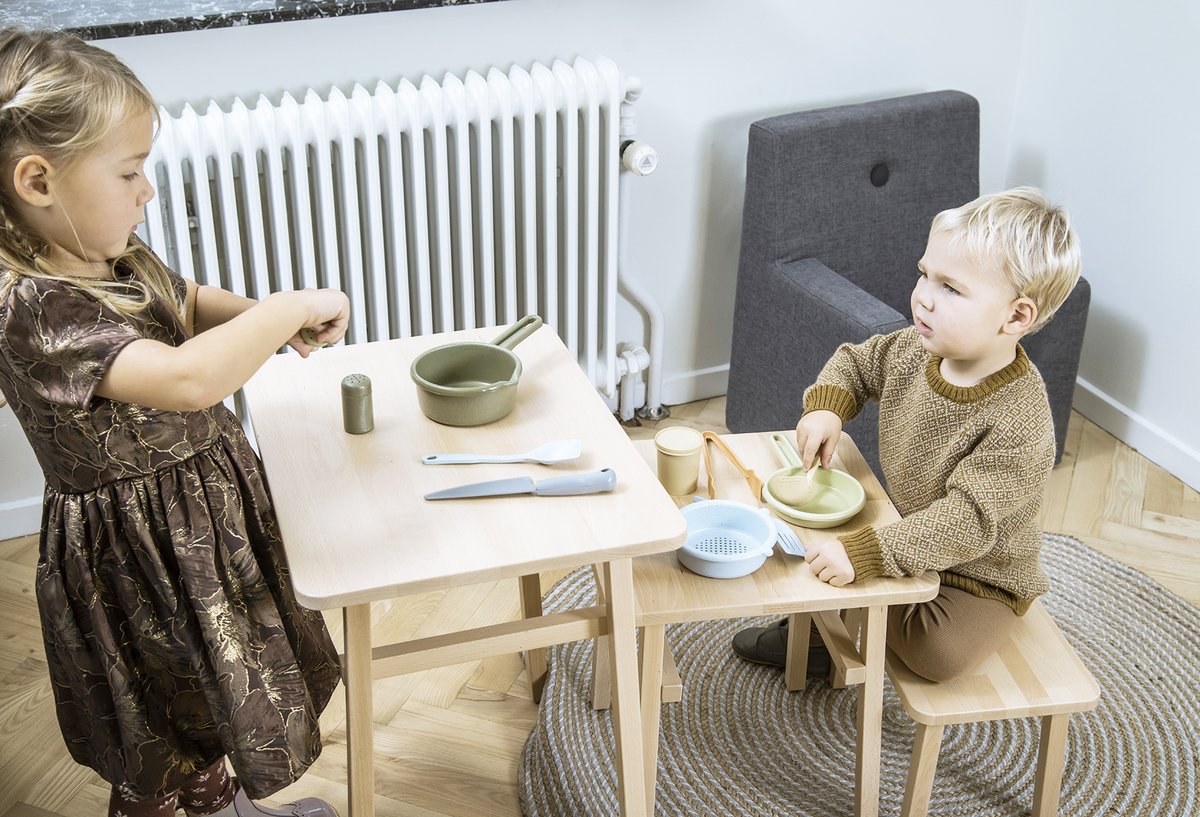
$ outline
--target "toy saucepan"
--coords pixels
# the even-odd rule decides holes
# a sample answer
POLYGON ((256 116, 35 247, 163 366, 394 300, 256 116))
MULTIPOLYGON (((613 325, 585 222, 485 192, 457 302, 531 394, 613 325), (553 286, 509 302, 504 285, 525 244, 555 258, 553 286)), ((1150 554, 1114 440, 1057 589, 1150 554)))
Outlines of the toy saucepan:
POLYGON ((474 342, 458 342, 434 348, 420 354, 411 365, 410 374, 417 387, 418 401, 423 414, 436 422, 453 426, 477 426, 497 421, 510 413, 515 405, 518 381, 522 372, 522 363, 512 349, 542 326, 542 319, 534 314, 522 318, 508 327, 490 343, 474 342))

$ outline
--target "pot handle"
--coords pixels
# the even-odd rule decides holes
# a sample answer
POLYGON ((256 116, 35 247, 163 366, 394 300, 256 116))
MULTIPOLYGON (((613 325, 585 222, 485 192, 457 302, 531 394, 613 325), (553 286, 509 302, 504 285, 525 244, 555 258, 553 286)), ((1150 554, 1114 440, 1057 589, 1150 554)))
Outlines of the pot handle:
POLYGON ((783 433, 773 433, 771 439, 778 459, 784 467, 796 467, 803 468, 804 464, 799 453, 789 439, 783 433))
POLYGON ((511 350, 518 344, 529 337, 542 326, 543 322, 539 315, 529 315, 520 319, 506 328, 502 333, 493 340, 492 344, 511 350))

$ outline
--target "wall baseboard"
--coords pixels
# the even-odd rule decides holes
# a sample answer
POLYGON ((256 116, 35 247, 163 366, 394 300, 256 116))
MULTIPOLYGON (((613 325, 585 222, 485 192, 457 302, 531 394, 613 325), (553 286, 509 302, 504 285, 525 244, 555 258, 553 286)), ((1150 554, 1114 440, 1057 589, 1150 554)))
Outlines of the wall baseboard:
POLYGON ((10 502, 0 503, 0 540, 9 539, 36 533, 40 530, 42 509, 42 494, 10 502))
POLYGON ((1080 377, 1076 382, 1073 400, 1073 407, 1093 422, 1195 490, 1200 490, 1200 453, 1158 426, 1080 377))
POLYGON ((663 379, 661 400, 665 405, 670 406, 704 400, 723 395, 727 393, 729 365, 723 364, 718 366, 688 372, 668 378, 663 379))

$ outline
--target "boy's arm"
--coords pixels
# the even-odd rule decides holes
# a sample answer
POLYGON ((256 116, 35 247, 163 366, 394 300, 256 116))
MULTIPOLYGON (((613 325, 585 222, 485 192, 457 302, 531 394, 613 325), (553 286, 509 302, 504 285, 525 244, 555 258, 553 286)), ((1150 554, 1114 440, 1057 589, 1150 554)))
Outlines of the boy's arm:
POLYGON ((820 410, 833 411, 846 423, 855 418, 870 399, 878 399, 884 387, 891 361, 904 332, 912 330, 900 330, 887 335, 876 335, 859 344, 842 344, 831 356, 818 376, 816 383, 807 389, 804 396, 804 413, 820 410))
POLYGON ((1053 465, 1054 448, 1038 441, 1013 446, 1011 442, 985 439, 954 470, 947 482, 946 495, 922 510, 913 513, 892 524, 879 528, 865 528, 839 537, 854 568, 856 580, 885 576, 916 575, 926 570, 947 570, 986 555, 1007 532, 1036 515, 1053 465))

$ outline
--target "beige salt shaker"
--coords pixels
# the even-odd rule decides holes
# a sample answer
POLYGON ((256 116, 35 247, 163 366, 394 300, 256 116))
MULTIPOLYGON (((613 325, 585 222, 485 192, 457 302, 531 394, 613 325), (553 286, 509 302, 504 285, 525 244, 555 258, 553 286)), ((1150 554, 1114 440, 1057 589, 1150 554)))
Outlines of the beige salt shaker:
POLYGON ((697 487, 703 438, 700 432, 691 428, 680 426, 674 426, 660 429, 655 436, 655 444, 657 451, 657 471, 659 480, 670 495, 681 496, 693 493, 697 487))

